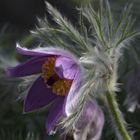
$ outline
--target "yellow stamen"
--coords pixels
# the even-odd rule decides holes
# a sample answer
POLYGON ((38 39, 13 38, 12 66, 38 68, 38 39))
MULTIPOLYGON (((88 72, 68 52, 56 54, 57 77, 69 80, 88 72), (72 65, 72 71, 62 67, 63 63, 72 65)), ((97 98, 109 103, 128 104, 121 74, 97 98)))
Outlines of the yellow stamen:
POLYGON ((72 84, 72 80, 65 79, 61 79, 54 70, 54 68, 55 62, 57 57, 55 56, 53 57, 49 57, 42 66, 42 77, 44 80, 44 81, 49 88, 52 88, 53 93, 59 96, 65 96, 70 88, 71 84, 72 84), (51 77, 53 80, 53 82, 48 85, 48 83, 46 82, 48 82, 51 77))
POLYGON ((48 58, 46 62, 42 65, 42 76, 44 80, 45 84, 51 76, 56 74, 54 70, 54 66, 56 59, 56 57, 52 57, 48 58))
POLYGON ((63 96, 65 96, 69 89, 72 83, 72 80, 70 80, 60 79, 56 81, 52 86, 52 90, 55 94, 56 92, 56 95, 63 96))

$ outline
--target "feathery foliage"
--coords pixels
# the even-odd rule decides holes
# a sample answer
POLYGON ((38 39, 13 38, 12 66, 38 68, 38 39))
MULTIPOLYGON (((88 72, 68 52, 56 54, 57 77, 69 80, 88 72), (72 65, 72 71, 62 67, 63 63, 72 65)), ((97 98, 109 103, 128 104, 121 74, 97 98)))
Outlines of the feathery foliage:
MULTIPOLYGON (((112 95, 107 97, 112 97, 116 101, 114 92, 119 90, 117 81, 118 77, 118 65, 122 52, 121 53, 122 48, 127 47, 131 40, 137 35, 139 35, 139 31, 133 29, 134 20, 131 15, 131 5, 126 5, 119 20, 116 20, 113 14, 112 14, 110 6, 107 0, 106 1, 100 0, 99 9, 94 10, 91 4, 88 5, 79 9, 80 20, 79 25, 72 25, 67 18, 62 16, 60 12, 54 8, 48 3, 46 4, 49 12, 53 19, 53 23, 49 23, 46 18, 43 20, 39 19, 39 24, 35 31, 32 31, 33 35, 40 38, 40 47, 47 45, 48 46, 60 47, 64 49, 68 50, 73 53, 76 57, 78 62, 84 69, 85 74, 83 78, 83 82, 81 83, 81 87, 77 94, 74 98, 69 104, 69 111, 74 113, 61 123, 65 127, 66 131, 69 131, 73 125, 72 124, 76 122, 83 108, 85 102, 92 99, 104 97, 100 99, 107 104, 107 100, 105 96, 109 90, 112 95)), ((38 136, 28 135, 26 139, 34 139, 38 140, 38 136)), ((115 125, 112 127, 117 130, 116 134, 120 140, 123 137, 118 133, 118 129, 115 125)), ((121 112, 118 110, 116 111, 120 114, 117 117, 123 118, 121 123, 125 123, 121 112)), ((9 134, 2 134, 3 139, 9 139, 5 136, 9 134)), ((10 137, 11 139, 17 137, 13 131, 13 136, 10 137)), ((114 107, 118 107, 117 102, 112 105, 114 107)), ((19 132, 19 139, 24 139, 20 134, 19 132)), ((112 121, 116 120, 112 114, 112 121)), ((27 85, 28 80, 23 84, 27 85)), ((11 90, 10 86, 6 89, 11 90)), ((9 82, 14 84, 15 81, 9 82)), ((2 68, 6 66, 1 65, 2 68)), ((4 91, 8 93, 10 91, 4 91)), ((1 134, 3 131, 1 129, 1 134)))
POLYGON ((126 5, 119 20, 114 18, 112 14, 110 6, 108 0, 104 1, 100 0, 99 9, 95 10, 94 9, 91 4, 90 4, 85 7, 81 7, 79 11, 81 15, 80 18, 80 28, 78 28, 73 25, 54 8, 48 3, 46 3, 49 12, 53 19, 55 23, 55 27, 47 22, 47 19, 43 20, 39 20, 39 26, 35 32, 31 32, 37 37, 41 38, 43 44, 52 45, 52 46, 61 47, 70 51, 77 57, 77 61, 84 67, 84 72, 87 74, 82 78, 84 79, 82 83, 80 89, 71 102, 69 102, 68 110, 73 114, 64 121, 64 126, 67 130, 72 129, 68 126, 72 127, 72 124, 76 122, 82 110, 84 103, 88 100, 104 96, 105 103, 109 101, 108 105, 111 111, 112 121, 116 120, 115 121, 115 125, 116 133, 119 139, 123 139, 130 140, 130 138, 126 131, 124 126, 125 122, 124 122, 122 113, 118 110, 118 105, 115 98, 115 92, 119 90, 117 81, 118 77, 117 75, 119 59, 122 53, 122 48, 126 47, 135 36, 139 35, 139 31, 133 29, 134 20, 130 13, 132 5, 126 5), (88 20, 87 24, 83 23, 88 20), (112 100, 112 102, 108 100, 112 100))

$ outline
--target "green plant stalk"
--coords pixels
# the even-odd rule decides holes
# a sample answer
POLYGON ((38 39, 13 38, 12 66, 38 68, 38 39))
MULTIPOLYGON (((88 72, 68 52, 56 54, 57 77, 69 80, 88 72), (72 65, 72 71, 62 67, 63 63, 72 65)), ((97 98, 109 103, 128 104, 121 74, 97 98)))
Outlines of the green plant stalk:
POLYGON ((114 123, 120 136, 121 136, 123 140, 132 140, 132 139, 127 130, 126 129, 121 113, 119 110, 118 104, 117 104, 115 96, 115 93, 114 93, 110 91, 111 92, 107 92, 106 94, 106 98, 108 103, 108 107, 112 117, 113 117, 112 121, 114 121, 114 123))

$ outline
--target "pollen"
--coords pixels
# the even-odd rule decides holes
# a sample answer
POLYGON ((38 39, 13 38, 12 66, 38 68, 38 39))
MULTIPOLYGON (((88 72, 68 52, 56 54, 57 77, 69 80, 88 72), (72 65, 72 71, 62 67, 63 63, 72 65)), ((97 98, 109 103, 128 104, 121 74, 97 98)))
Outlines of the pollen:
POLYGON ((72 83, 72 80, 60 79, 61 80, 57 80, 52 86, 52 90, 54 94, 55 93, 57 95, 61 96, 65 96, 69 90, 72 83))
POLYGON ((46 62, 42 65, 42 78, 43 78, 45 83, 48 81, 51 76, 55 75, 54 66, 56 59, 56 57, 49 57, 46 62))
POLYGON ((68 92, 71 86, 73 80, 65 79, 60 78, 57 74, 54 69, 55 62, 57 58, 56 56, 52 57, 49 57, 42 66, 42 77, 48 88, 51 88, 53 93, 59 96, 65 96, 68 92))

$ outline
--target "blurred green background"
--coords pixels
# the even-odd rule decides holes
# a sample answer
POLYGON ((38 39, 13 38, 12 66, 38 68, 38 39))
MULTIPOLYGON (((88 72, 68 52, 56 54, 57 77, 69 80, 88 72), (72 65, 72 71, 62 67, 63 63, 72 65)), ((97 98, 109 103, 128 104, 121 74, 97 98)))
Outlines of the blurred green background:
MULTIPOLYGON (((39 40, 32 38, 29 31, 35 29, 35 25, 37 25, 37 17, 43 18, 45 15, 51 20, 49 16, 45 7, 45 0, 11 0, 13 1, 5 0, 0 0, 0 140, 63 140, 73 140, 70 136, 65 137, 58 134, 52 136, 48 136, 45 131, 44 124, 48 111, 48 109, 37 112, 26 114, 22 114, 23 102, 20 98, 19 87, 17 86, 23 79, 11 79, 6 77, 4 73, 4 69, 9 66, 17 63, 17 60, 22 61, 25 59, 21 56, 15 53, 15 49, 16 43, 19 42, 23 45, 27 47, 39 44, 39 40)), ((140 57, 140 51, 139 40, 140 38, 136 38, 135 42, 133 42, 129 48, 125 50, 125 54, 120 62, 119 71, 119 81, 123 83, 122 92, 118 93, 118 101, 120 102, 120 106, 128 123, 130 123, 133 131, 135 131, 134 135, 136 140, 140 140, 140 110, 138 109, 133 113, 128 113, 123 103, 126 96, 125 88, 125 84, 129 74, 134 69, 136 65, 139 65, 140 57)), ((84 5, 93 0, 47 0, 52 4, 75 25, 77 25, 79 13, 75 8, 80 7, 81 4, 84 5)), ((125 0, 110 0, 111 8, 115 14, 115 16, 119 16, 120 13, 125 4, 131 1, 125 0)), ((133 0, 134 6, 133 4, 132 12, 133 16, 137 18, 135 26, 140 29, 140 0, 133 0)), ((102 140, 113 140, 114 138, 113 134, 107 130, 109 124, 107 120, 103 132, 102 140)), ((109 117, 106 114, 106 119, 109 117)))

